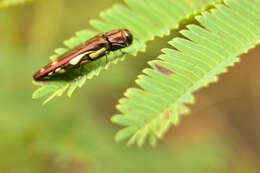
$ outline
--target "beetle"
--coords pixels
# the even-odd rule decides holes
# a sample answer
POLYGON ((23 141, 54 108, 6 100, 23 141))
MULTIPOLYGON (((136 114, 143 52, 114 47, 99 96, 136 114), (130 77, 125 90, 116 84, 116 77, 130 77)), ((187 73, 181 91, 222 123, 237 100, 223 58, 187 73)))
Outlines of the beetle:
POLYGON ((85 64, 93 61, 100 58, 105 55, 107 55, 110 51, 114 51, 119 49, 124 48, 132 44, 133 36, 129 30, 125 29, 118 29, 108 32, 99 34, 93 37, 81 44, 72 49, 60 56, 54 61, 48 64, 34 74, 33 78, 37 81, 46 80, 55 75, 62 74, 73 69, 80 68, 85 64))

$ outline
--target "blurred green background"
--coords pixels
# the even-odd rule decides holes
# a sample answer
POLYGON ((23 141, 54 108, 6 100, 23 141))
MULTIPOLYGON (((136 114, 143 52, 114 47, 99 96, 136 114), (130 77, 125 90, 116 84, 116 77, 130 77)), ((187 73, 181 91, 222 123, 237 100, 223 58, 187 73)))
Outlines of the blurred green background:
POLYGON ((156 58, 160 53, 160 48, 168 47, 167 43, 174 35, 168 36, 162 39, 158 38, 154 42, 149 42, 147 52, 134 57, 128 56, 125 61, 111 66, 96 78, 87 82, 82 89, 78 89, 70 99, 64 96, 55 99, 43 107, 42 100, 32 100, 31 96, 36 87, 32 83, 32 74, 49 61, 48 57, 53 54, 54 49, 63 46, 62 42, 72 36, 76 32, 90 27, 88 20, 98 17, 99 13, 117 3, 124 3, 119 0, 73 0, 45 0, 0 10, 0 160, 0 173, 29 173, 33 172, 64 173, 71 172, 75 173, 124 172, 150 173, 163 172, 173 172, 184 173, 188 172, 239 173, 260 173, 260 167, 260 115, 260 85, 259 76, 260 72, 259 63, 260 47, 251 50, 248 54, 241 57, 241 63, 230 69, 228 74, 221 75, 218 83, 196 93, 196 104, 190 106, 192 113, 188 116, 183 116, 179 127, 172 127, 156 148, 151 148, 150 146, 126 148, 124 143, 116 144, 113 139, 115 133, 120 128, 110 122, 111 116, 117 112, 114 106, 127 88, 136 86, 134 81, 143 68, 147 67, 147 61, 156 58))

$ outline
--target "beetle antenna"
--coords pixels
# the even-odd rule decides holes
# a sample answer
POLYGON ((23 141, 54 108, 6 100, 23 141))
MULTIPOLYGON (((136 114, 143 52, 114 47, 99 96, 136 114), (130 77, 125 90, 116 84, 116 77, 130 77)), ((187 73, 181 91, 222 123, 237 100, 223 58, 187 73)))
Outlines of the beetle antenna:
POLYGON ((107 53, 106 55, 105 53, 106 59, 106 65, 108 62, 107 53))

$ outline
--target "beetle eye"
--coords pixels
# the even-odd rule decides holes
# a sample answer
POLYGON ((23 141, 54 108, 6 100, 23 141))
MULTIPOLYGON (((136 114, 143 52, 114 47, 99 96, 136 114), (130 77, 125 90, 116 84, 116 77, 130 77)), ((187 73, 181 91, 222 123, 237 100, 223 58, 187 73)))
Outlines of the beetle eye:
POLYGON ((125 31, 126 40, 128 45, 132 44, 133 38, 132 34, 128 31, 126 33, 125 31))

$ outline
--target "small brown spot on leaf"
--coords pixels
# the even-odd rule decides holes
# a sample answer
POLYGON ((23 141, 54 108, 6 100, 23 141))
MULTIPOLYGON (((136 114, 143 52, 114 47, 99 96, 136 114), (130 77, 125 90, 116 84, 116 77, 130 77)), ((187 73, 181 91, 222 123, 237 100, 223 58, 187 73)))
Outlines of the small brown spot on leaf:
POLYGON ((171 70, 163 66, 156 64, 155 65, 158 71, 162 73, 163 74, 168 76, 173 74, 174 72, 171 70))

